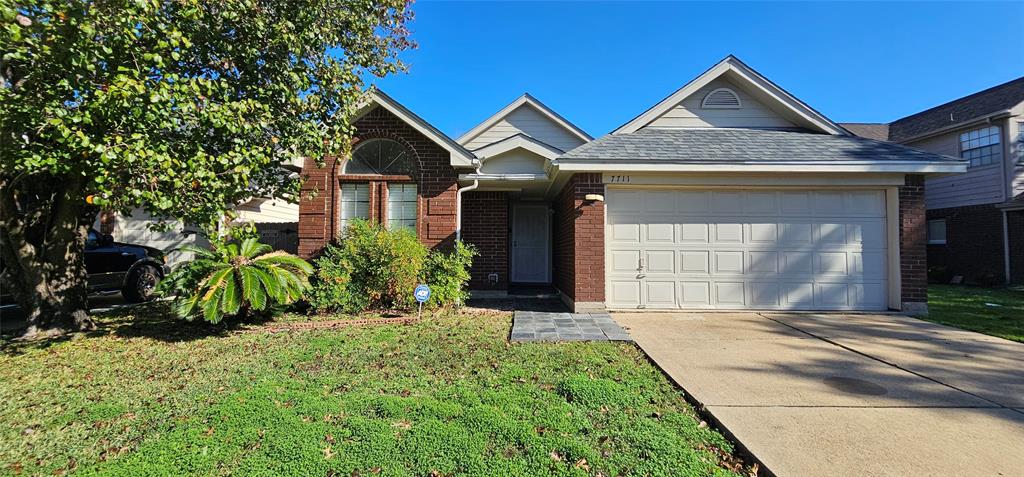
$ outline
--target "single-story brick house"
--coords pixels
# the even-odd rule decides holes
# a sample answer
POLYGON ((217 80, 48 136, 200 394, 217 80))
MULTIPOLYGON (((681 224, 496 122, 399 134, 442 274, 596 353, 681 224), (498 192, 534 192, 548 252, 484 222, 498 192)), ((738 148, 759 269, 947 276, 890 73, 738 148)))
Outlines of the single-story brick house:
POLYGON ((378 220, 392 227, 412 227, 427 246, 442 247, 461 239, 479 247, 470 285, 474 293, 500 294, 516 283, 551 284, 573 310, 632 309, 898 310, 915 313, 926 310, 924 178, 964 172, 965 161, 890 143, 855 136, 731 55, 624 125, 596 140, 534 98, 524 95, 455 141, 381 91, 371 92, 355 123, 356 139, 350 159, 328 158, 322 168, 310 159, 304 166, 305 184, 300 204, 299 253, 312 257, 327 243, 337 238, 348 220, 358 217, 378 220))

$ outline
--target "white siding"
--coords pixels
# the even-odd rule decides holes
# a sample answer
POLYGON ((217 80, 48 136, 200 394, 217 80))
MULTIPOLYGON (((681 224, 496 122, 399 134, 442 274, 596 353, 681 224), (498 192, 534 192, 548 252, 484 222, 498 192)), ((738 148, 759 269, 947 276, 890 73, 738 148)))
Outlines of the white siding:
POLYGON ((686 98, 679 104, 651 122, 645 127, 664 128, 705 128, 709 127, 766 128, 793 128, 797 126, 755 99, 745 91, 734 84, 722 78, 718 78, 686 98), (701 109, 701 102, 707 94, 718 88, 730 88, 740 97, 742 107, 739 109, 701 109))
MULTIPOLYGON (((928 180, 925 187, 926 208, 935 209, 994 203, 1005 200, 1004 172, 1001 163, 992 165, 969 168, 966 173, 928 180)), ((927 151, 959 158, 959 134, 965 130, 958 130, 905 145, 927 151)), ((1006 141, 1005 135, 1001 140, 1006 141)))
POLYGON ((490 174, 543 174, 547 159, 532 152, 518 148, 513 150, 490 157, 484 159, 481 169, 481 173, 490 174))
MULTIPOLYGON (((173 223, 169 230, 163 231, 153 230, 152 226, 160 223, 142 209, 134 209, 130 216, 117 215, 114 228, 111 234, 115 241, 147 246, 159 249, 167 253, 169 266, 192 257, 191 255, 173 251, 186 245, 205 247, 209 245, 208 240, 197 232, 194 227, 186 227, 179 223, 173 223)), ((98 220, 95 228, 99 229, 98 220)))
POLYGON ((466 143, 465 147, 471 150, 477 149, 501 140, 521 133, 564 151, 568 151, 585 143, 580 138, 571 133, 530 106, 524 104, 466 143))
POLYGON ((275 199, 257 198, 235 208, 239 215, 237 220, 241 222, 270 223, 297 223, 299 219, 299 206, 281 199, 275 199))

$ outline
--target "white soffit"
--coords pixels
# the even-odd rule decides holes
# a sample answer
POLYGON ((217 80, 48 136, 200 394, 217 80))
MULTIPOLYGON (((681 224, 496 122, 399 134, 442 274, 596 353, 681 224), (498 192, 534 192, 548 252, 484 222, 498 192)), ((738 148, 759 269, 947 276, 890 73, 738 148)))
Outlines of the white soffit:
POLYGON ((382 107, 396 116, 401 120, 440 146, 449 151, 451 160, 451 165, 457 167, 474 167, 478 162, 474 154, 452 139, 434 127, 429 123, 395 100, 378 89, 374 88, 366 93, 365 100, 358 110, 353 119, 353 123, 359 118, 370 111, 376 106, 382 107))
POLYGON ((729 56, 646 111, 613 131, 612 134, 632 133, 644 127, 676 106, 685 99, 698 91, 712 81, 730 72, 730 79, 754 93, 765 96, 777 105, 791 112, 812 128, 827 134, 848 135, 848 131, 787 92, 730 54, 729 56))
POLYGON ((466 144, 473 139, 503 119, 519 107, 526 105, 534 109, 565 130, 585 143, 592 141, 593 137, 533 97, 529 93, 525 93, 514 101, 461 136, 456 140, 460 144, 466 144))

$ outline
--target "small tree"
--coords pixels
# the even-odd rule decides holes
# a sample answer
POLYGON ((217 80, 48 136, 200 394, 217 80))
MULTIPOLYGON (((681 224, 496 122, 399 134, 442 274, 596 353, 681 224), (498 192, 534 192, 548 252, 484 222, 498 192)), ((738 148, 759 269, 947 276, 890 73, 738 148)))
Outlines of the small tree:
POLYGON ((155 216, 212 227, 232 205, 257 195, 295 200, 299 181, 283 176, 281 167, 311 157, 346 153, 351 133, 350 119, 360 97, 365 73, 382 76, 401 70, 396 54, 411 46, 405 24, 413 17, 405 0, 132 0, 99 2, 82 0, 30 0, 0 3, 0 251, 5 277, 29 318, 28 334, 56 333, 92 327, 86 304, 86 276, 82 255, 88 229, 101 203, 124 213, 138 206, 155 216))

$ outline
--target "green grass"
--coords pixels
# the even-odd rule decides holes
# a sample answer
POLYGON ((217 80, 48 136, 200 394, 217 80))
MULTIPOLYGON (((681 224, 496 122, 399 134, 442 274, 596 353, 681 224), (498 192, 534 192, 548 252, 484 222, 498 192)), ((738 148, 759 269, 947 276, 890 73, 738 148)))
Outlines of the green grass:
POLYGON ((929 285, 929 315, 926 320, 1024 343, 1024 291, 1011 289, 994 289, 964 286, 944 285, 929 285))
POLYGON ((0 474, 58 474, 69 471, 85 475, 484 475, 732 475, 741 469, 729 443, 719 433, 703 425, 676 388, 631 345, 611 343, 510 344, 506 340, 510 324, 509 313, 475 311, 427 317, 419 324, 278 333, 248 332, 163 319, 159 304, 128 315, 105 316, 99 332, 64 341, 32 344, 7 344, 0 355, 0 474))

